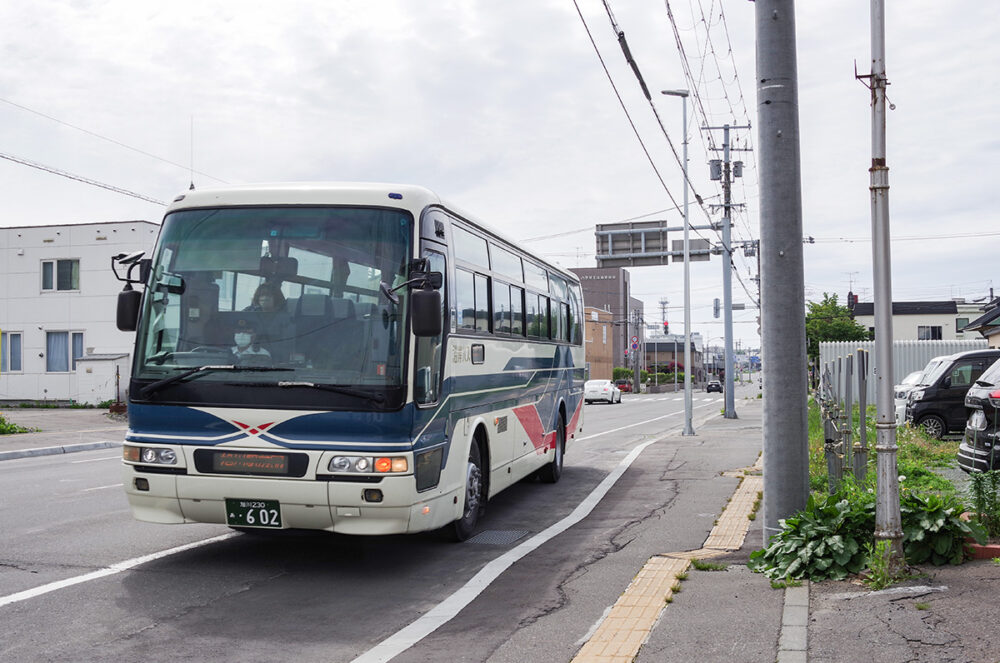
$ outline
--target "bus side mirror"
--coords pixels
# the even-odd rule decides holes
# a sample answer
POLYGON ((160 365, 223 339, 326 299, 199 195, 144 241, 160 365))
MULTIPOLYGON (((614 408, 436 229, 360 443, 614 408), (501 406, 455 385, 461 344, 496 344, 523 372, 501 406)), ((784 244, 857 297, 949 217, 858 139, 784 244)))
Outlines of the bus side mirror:
POLYGON ((434 337, 442 334, 441 297, 439 290, 429 289, 420 289, 411 291, 411 325, 414 335, 418 337, 434 337))
POLYGON ((141 301, 141 292, 132 289, 130 284, 127 284, 124 290, 120 292, 118 296, 116 321, 118 329, 122 331, 136 331, 141 301))

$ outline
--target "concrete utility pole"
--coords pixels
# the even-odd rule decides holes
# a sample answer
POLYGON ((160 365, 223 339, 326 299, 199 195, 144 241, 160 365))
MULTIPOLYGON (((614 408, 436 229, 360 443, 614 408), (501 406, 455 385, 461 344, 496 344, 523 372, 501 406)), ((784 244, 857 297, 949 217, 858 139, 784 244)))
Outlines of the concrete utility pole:
POLYGON ((731 149, 730 140, 730 129, 749 129, 749 126, 732 127, 728 124, 721 127, 706 127, 705 130, 724 129, 723 147, 722 182, 724 197, 722 228, 723 254, 722 264, 723 270, 724 347, 725 351, 725 386, 724 390, 725 410, 725 418, 733 419, 738 418, 735 411, 733 370, 734 366, 732 315, 732 276, 731 213, 732 206, 731 193, 732 172, 730 158, 731 149))
POLYGON ((758 145, 760 174, 761 324, 764 397, 763 404, 764 520, 763 543, 780 531, 779 521, 804 508, 808 497, 808 429, 804 281, 794 0, 757 0, 755 6, 757 79, 758 83, 758 145))
POLYGON ((894 411, 893 331, 892 327, 891 258, 888 195, 888 168, 886 164, 886 97, 884 0, 871 0, 871 46, 872 68, 870 83, 872 98, 872 164, 870 170, 870 186, 871 190, 874 288, 876 392, 876 451, 877 487, 875 539, 889 541, 891 548, 891 567, 894 572, 900 569, 904 561, 898 481, 896 430, 894 411))

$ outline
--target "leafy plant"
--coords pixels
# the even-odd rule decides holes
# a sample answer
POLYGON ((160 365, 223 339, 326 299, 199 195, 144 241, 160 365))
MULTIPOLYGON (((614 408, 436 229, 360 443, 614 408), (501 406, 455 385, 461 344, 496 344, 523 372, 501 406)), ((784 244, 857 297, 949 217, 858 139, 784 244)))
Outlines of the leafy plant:
POLYGON ((968 537, 981 544, 986 541, 986 530, 978 523, 961 519, 962 505, 954 496, 924 495, 910 493, 903 496, 900 506, 904 539, 904 553, 907 561, 914 564, 930 563, 937 566, 947 563, 954 565, 961 564, 964 559, 964 544, 968 537))
POLYGON ((796 579, 807 578, 811 580, 842 579, 864 568, 866 557, 863 545, 869 537, 874 525, 873 510, 868 508, 870 499, 864 499, 865 491, 858 491, 854 485, 845 482, 845 486, 835 494, 818 499, 813 495, 809 496, 806 509, 780 522, 783 530, 772 537, 767 547, 751 553, 749 567, 773 579, 796 579))
POLYGON ((26 428, 9 421, 0 414, 0 435, 22 433, 34 432, 34 429, 26 428))
MULTIPOLYGON (((810 495, 806 509, 781 522, 783 530, 771 538, 766 548, 751 553, 749 567, 774 579, 807 578, 811 580, 842 579, 863 569, 873 555, 880 553, 873 543, 875 519, 875 492, 870 485, 859 486, 847 477, 836 493, 822 498, 810 495)), ((954 496, 924 495, 904 491, 900 502, 904 553, 907 562, 914 564, 930 563, 934 565, 959 564, 964 560, 964 544, 967 538, 985 542, 985 529, 977 523, 960 519, 961 505, 954 496)))
POLYGON ((1000 471, 992 470, 981 473, 972 473, 970 477, 969 494, 977 521, 985 528, 989 538, 1000 537, 1000 471))

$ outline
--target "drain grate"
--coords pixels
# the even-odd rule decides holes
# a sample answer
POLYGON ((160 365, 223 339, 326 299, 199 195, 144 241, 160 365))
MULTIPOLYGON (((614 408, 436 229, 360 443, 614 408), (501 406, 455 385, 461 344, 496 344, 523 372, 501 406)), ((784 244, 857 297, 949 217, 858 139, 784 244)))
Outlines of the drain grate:
POLYGON ((522 538, 530 532, 526 530, 489 530, 480 533, 467 540, 466 544, 495 545, 500 546, 509 545, 522 538))

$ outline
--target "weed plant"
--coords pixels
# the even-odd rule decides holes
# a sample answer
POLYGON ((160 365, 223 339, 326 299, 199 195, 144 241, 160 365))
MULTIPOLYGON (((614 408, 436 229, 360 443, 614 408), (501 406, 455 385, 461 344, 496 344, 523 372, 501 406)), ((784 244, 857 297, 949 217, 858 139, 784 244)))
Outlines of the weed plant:
POLYGON ((969 494, 974 516, 985 529, 989 538, 994 539, 1000 537, 1000 493, 1000 471, 992 470, 987 472, 970 474, 969 494))
POLYGON ((32 429, 23 427, 9 421, 0 414, 0 435, 35 432, 32 429))

